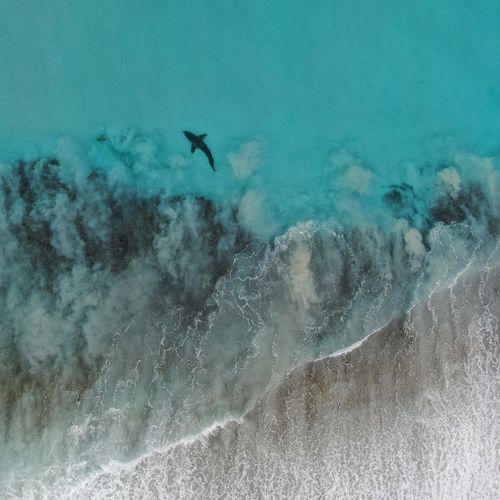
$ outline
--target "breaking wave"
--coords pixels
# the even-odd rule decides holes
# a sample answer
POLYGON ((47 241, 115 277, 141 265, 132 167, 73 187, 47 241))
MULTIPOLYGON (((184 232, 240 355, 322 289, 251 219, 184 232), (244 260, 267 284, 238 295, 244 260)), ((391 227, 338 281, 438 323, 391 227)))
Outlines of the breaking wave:
POLYGON ((298 220, 293 203, 277 199, 279 221, 270 219, 255 173, 257 162, 252 146, 243 146, 229 158, 238 179, 250 177, 247 191, 230 187, 227 197, 189 192, 178 173, 183 164, 177 157, 164 164, 152 141, 132 135, 124 139, 103 137, 86 150, 64 140, 50 157, 2 163, 0 171, 0 402, 0 482, 3 496, 39 497, 101 495, 204 497, 282 495, 339 497, 355 490, 376 496, 411 494, 409 488, 424 496, 436 491, 493 495, 498 431, 492 413, 498 412, 498 241, 500 214, 497 159, 455 154, 452 161, 411 169, 412 174, 391 185, 380 184, 373 172, 348 153, 337 151, 324 167, 339 187, 318 202, 318 219, 298 220), (178 446, 174 444, 221 421, 230 421, 222 428, 178 446), (461 465, 455 446, 465 442, 466 472, 453 472, 461 465), (491 454, 481 462, 480 480, 474 460, 479 446, 491 454), (368 337, 358 348, 335 357, 329 356, 368 337), (114 466, 115 461, 131 463, 128 467, 114 466))

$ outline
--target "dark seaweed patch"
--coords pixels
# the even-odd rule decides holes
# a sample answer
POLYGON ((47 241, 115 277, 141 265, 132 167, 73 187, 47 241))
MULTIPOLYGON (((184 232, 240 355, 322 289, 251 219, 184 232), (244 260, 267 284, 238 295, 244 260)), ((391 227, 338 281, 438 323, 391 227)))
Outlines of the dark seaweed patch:
POLYGON ((431 213, 434 220, 447 224, 463 222, 467 217, 475 220, 479 220, 484 217, 488 218, 492 216, 489 204, 484 195, 481 188, 478 184, 470 184, 455 197, 446 195, 439 198, 435 206, 431 208, 431 213))
POLYGON ((385 203, 391 210, 396 217, 411 219, 417 214, 416 197, 413 187, 406 183, 403 183, 399 185, 390 185, 390 190, 382 196, 385 203))
POLYGON ((437 222, 448 225, 468 221, 481 221, 488 229, 491 234, 497 234, 499 223, 480 185, 473 182, 464 186, 458 195, 454 197, 447 194, 439 196, 433 205, 429 207, 425 200, 419 199, 412 186, 402 182, 402 184, 389 186, 390 190, 384 194, 382 198, 384 202, 390 209, 394 216, 398 218, 405 218, 412 226, 416 227, 422 232, 425 244, 427 244, 427 234, 437 222))

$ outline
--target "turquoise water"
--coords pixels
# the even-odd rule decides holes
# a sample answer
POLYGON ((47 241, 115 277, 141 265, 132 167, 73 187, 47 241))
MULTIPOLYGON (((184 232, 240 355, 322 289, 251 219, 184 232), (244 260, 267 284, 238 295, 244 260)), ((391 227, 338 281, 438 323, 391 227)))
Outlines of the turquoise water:
MULTIPOLYGON (((495 1, 336 1, 176 2, 138 1, 23 2, 0 2, 0 329, 0 403, 0 482, 11 497, 77 497, 79 485, 117 461, 126 462, 176 443, 221 421, 239 418, 292 369, 350 346, 401 317, 466 273, 496 266, 500 228, 500 11, 495 1), (201 151, 191 154, 183 129, 206 134, 218 171, 213 173, 201 151)), ((267 495, 274 493, 272 480, 262 488, 267 495)), ((157 488, 168 493, 169 485, 158 480, 157 488)), ((476 289, 470 290, 471 304, 477 303, 476 289)), ((96 497, 106 495, 105 488, 93 491, 96 497)), ((111 497, 125 494, 118 486, 111 497)), ((482 331, 476 322, 469 331, 482 331)))
POLYGON ((88 138, 97 126, 124 128, 136 126, 145 133, 161 133, 169 151, 184 152, 183 126, 208 132, 217 158, 225 165, 227 150, 231 143, 258 136, 268 144, 273 175, 283 182, 290 170, 299 175, 311 150, 324 156, 336 141, 357 140, 366 158, 380 169, 393 171, 403 159, 420 159, 434 137, 455 138, 461 143, 471 144, 479 154, 498 147, 500 93, 499 14, 496 2, 483 0, 476 3, 448 1, 430 2, 291 2, 286 9, 278 2, 255 2, 250 6, 220 1, 206 6, 197 2, 108 2, 50 2, 50 8, 38 9, 36 1, 2 2, 0 23, 2 74, 0 100, 2 149, 9 151, 13 144, 31 145, 59 135, 88 138))
POLYGON ((186 190, 222 198, 249 185, 261 187, 279 214, 277 224, 294 220, 332 214, 325 179, 329 189, 335 175, 328 160, 335 151, 344 148, 354 151, 377 176, 370 189, 405 179, 405 161, 419 164, 447 160, 457 147, 482 155, 496 151, 500 121, 500 64, 498 27, 500 16, 495 2, 482 1, 472 6, 467 2, 345 2, 292 2, 285 10, 279 2, 260 2, 247 6, 224 1, 206 5, 195 2, 56 2, 41 11, 36 2, 2 3, 0 57, 4 74, 0 82, 0 147, 5 156, 53 151, 53 142, 63 135, 85 143, 102 130, 122 133, 133 126, 144 135, 156 135, 162 148, 161 161, 167 161, 176 155, 189 156, 182 130, 188 128, 207 134, 222 175, 210 177, 204 169, 204 158, 196 154, 186 170, 186 190), (236 180, 227 156, 252 140, 260 143, 254 150, 255 177, 236 180))

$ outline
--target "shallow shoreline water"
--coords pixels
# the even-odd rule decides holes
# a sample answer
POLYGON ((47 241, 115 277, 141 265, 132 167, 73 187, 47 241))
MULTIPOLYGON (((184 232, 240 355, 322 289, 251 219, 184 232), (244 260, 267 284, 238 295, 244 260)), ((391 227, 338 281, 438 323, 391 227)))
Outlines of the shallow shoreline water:
MULTIPOLYGON (((226 202, 194 194, 175 194, 176 167, 163 164, 151 150, 147 138, 134 135, 100 142, 85 149, 65 141, 49 158, 4 164, 2 171, 2 324, 2 401, 3 455, 0 468, 9 490, 29 475, 37 478, 37 490, 54 481, 62 496, 73 482, 90 481, 109 463, 134 460, 150 450, 159 450, 222 420, 240 418, 277 384, 286 384, 288 371, 309 361, 321 366, 320 358, 349 347, 398 318, 450 286, 459 289, 464 278, 498 262, 499 205, 496 159, 456 154, 457 162, 428 169, 414 186, 406 182, 377 185, 367 169, 341 151, 336 182, 352 182, 356 188, 371 185, 371 192, 346 190, 327 206, 331 220, 297 222, 276 236, 255 234, 254 227, 263 228, 262 200, 254 189, 236 191, 226 202), (365 218, 356 207, 372 207, 365 218)), ((361 398, 364 376, 356 371, 345 383, 337 380, 296 384, 308 394, 316 383, 333 388, 351 384, 361 398)), ((416 336, 426 339, 429 319, 421 312, 416 315, 416 336)), ((436 307, 434 324, 447 329, 447 305, 436 307)), ((385 365, 374 351, 369 372, 375 375, 385 365)), ((293 424, 302 425, 303 439, 310 440, 307 414, 293 424)), ((433 339, 441 356, 449 341, 438 335, 433 339)), ((417 395, 402 388, 399 397, 414 401, 417 395)), ((471 287, 470 315, 475 306, 477 284, 471 287)), ((387 377, 400 385, 404 379, 402 371, 387 377)), ((433 360, 422 352, 417 357, 422 366, 433 360)), ((366 351, 373 340, 368 340, 351 352, 366 351)), ((281 207, 281 215, 294 214, 293 205, 281 207)), ((35 494, 28 480, 20 494, 35 494)), ((170 494, 170 479, 157 485, 170 494)), ((421 389, 427 386, 422 373, 416 373, 421 389)), ((490 335, 494 346, 497 332, 493 325, 490 335)), ((272 485, 263 483, 265 494, 271 494, 272 485)), ((275 431, 265 422, 265 435, 275 431)), ((367 393, 365 405, 377 394, 367 393)))
MULTIPOLYGON (((198 497, 213 498, 237 496, 256 498, 275 495, 349 497, 354 489, 361 495, 414 497, 432 495, 438 492, 448 498, 494 498, 498 487, 495 471, 499 456, 495 444, 498 431, 497 415, 499 410, 498 361, 500 346, 498 339, 498 271, 498 266, 463 274, 453 285, 432 294, 428 301, 413 308, 404 316, 372 335, 352 350, 311 362, 293 370, 242 418, 214 425, 200 435, 164 449, 157 449, 127 464, 110 463, 75 486, 59 483, 58 495, 73 498, 100 497, 121 492, 131 498, 198 497)), ((39 497, 29 488, 23 492, 29 497, 39 497)))

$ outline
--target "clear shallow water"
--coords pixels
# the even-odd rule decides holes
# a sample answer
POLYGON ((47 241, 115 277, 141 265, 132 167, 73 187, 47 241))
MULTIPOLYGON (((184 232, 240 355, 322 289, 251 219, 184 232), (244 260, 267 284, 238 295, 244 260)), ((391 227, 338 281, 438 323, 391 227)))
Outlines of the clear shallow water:
MULTIPOLYGON (((32 2, 0 5, 0 105, 1 301, 0 474, 4 497, 96 496, 234 496, 240 486, 247 496, 356 494, 356 480, 343 490, 327 471, 337 471, 340 477, 358 477, 357 456, 371 457, 378 468, 406 470, 406 497, 445 492, 453 496, 454 443, 442 437, 455 429, 470 444, 460 491, 487 497, 496 487, 488 472, 498 463, 496 429, 486 425, 498 412, 497 289, 489 271, 498 264, 499 204, 499 14, 493 2, 469 5, 446 2, 372 4, 345 2, 292 3, 285 12, 279 3, 267 2, 249 8, 229 2, 208 6, 191 3, 53 3, 44 12, 32 2), (345 381, 334 379, 328 369, 310 384, 283 378, 291 370, 348 347, 399 318, 408 318, 387 343, 397 353, 415 352, 400 339, 416 336, 431 344, 391 378, 378 379, 390 364, 376 349, 367 355, 372 395, 359 402, 360 375, 346 358, 334 370, 347 372, 345 381), (242 442, 209 443, 209 465, 198 468, 200 439, 186 448, 168 447, 221 421, 238 418, 251 411, 241 424, 242 442), (239 472, 265 462, 269 476, 249 477, 228 490, 213 479, 226 461, 237 463, 239 472), (207 132, 219 172, 213 175, 200 151, 192 155, 181 131, 207 132), (337 426, 294 410, 311 393, 327 415, 342 393, 337 426), (390 414, 402 437, 381 432, 376 440, 348 429, 351 417, 375 429, 390 414), (415 451, 423 470, 412 469, 412 445, 404 440, 404 423, 434 444, 415 451), (489 276, 487 286, 471 277, 460 294, 438 295, 461 276, 489 276), (318 446, 318 441, 352 449, 348 462, 318 446), (428 392, 442 405, 442 414, 422 411, 428 392), (489 459, 472 468, 477 447, 486 449, 489 459), (385 461, 381 450, 401 446, 406 451, 385 461), (437 373, 434 378, 410 367, 430 364, 437 373), (461 416, 475 406, 483 409, 461 426, 461 416), (272 390, 289 382, 292 399, 272 390), (393 388, 407 376, 417 381, 411 387, 393 388), (268 437, 288 443, 285 447, 263 445, 268 437), (264 426, 255 435, 251 422, 262 417, 264 426), (297 470, 308 470, 308 479, 297 483, 297 470), (385 397, 404 399, 404 406, 393 406, 385 397), (112 465, 141 457, 124 469, 112 465), (325 467, 312 474, 319 455, 325 467), (299 442, 285 440, 291 427, 299 442), (473 468, 481 484, 470 484, 473 468), (289 481, 275 481, 286 470, 289 481), (282 428, 269 423, 284 417, 282 428), (435 469, 445 471, 436 483, 435 469)), ((374 471, 361 483, 381 497, 403 492, 396 476, 381 485, 374 471)))
MULTIPOLYGON (((83 2, 75 5, 53 0, 48 9, 36 9, 37 2, 1 3, 1 56, 3 72, 0 97, 2 147, 9 149, 18 142, 31 147, 33 139, 67 135, 88 137, 97 125, 120 127, 137 126, 146 133, 161 131, 172 149, 184 150, 184 139, 178 132, 185 127, 207 131, 220 160, 224 159, 226 142, 256 135, 265 137, 282 168, 291 159, 345 138, 359 141, 371 162, 394 168, 399 161, 419 155, 428 136, 455 134, 481 148, 497 147, 500 103, 498 13, 496 2, 481 0, 472 6, 467 2, 397 2, 372 3, 339 1, 333 2, 292 2, 285 11, 279 2, 256 2, 250 7, 222 1, 210 6, 195 2, 83 2)), ((294 162, 284 172, 302 170, 294 162)))

